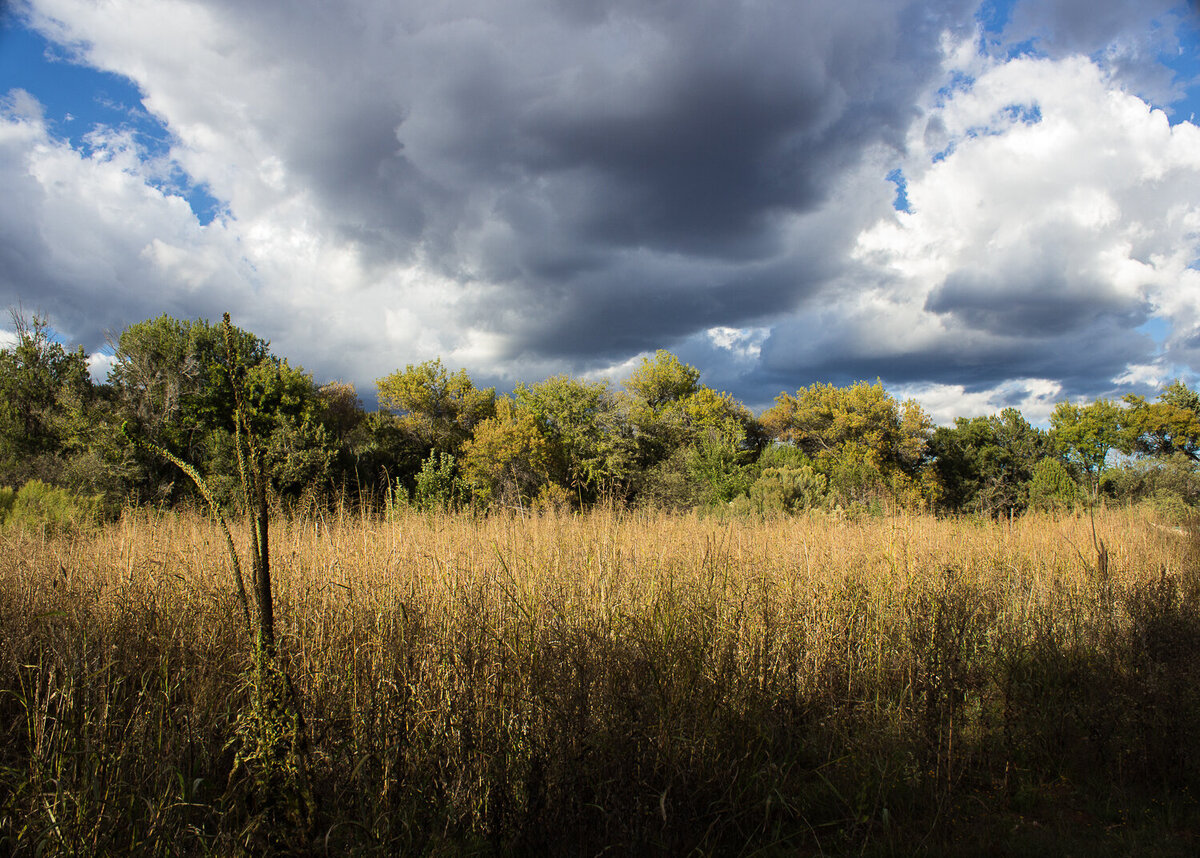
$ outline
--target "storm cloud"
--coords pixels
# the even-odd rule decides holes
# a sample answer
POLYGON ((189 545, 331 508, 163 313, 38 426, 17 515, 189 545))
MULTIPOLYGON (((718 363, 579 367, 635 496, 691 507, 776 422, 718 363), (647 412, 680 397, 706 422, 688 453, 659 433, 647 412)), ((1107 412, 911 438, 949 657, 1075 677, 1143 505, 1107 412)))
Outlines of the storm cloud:
POLYGON ((15 7, 20 22, 84 65, 132 80, 144 110, 167 131, 167 151, 152 151, 120 125, 95 128, 85 145, 65 138, 35 92, 9 91, 0 118, 0 220, 0 298, 47 309, 62 332, 95 352, 109 330, 160 313, 217 318, 224 309, 322 379, 345 377, 369 395, 373 379, 409 362, 438 356, 500 386, 561 371, 611 376, 644 352, 670 347, 753 406, 815 380, 875 379, 914 390, 958 384, 966 396, 993 389, 1000 404, 1024 378, 1078 397, 1112 390, 1132 366, 1191 371, 1200 293, 1200 128, 1163 114, 1190 86, 1160 58, 1193 32, 1186 4, 1074 3, 932 2, 467 2, 140 0, 33 0, 15 7), (198 188, 218 203, 208 223, 184 199, 198 188), (1142 328, 1151 319, 1169 320, 1170 337, 1159 342, 1142 328), (908 205, 895 209, 897 180, 904 182, 908 205))

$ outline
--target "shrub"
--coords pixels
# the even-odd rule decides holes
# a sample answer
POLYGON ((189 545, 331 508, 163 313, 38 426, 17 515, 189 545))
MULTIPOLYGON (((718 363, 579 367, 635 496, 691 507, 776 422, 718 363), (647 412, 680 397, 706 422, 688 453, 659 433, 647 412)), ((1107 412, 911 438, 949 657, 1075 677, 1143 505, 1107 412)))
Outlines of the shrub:
POLYGON ((1029 485, 1029 504, 1031 508, 1043 510, 1062 510, 1072 508, 1084 498, 1079 487, 1060 460, 1052 458, 1044 458, 1035 467, 1029 485))
POLYGON ((1167 490, 1161 490, 1156 492, 1143 503, 1151 509, 1154 514, 1172 526, 1184 526, 1191 525, 1195 522, 1197 515, 1197 510, 1178 494, 1167 490))
POLYGON ((1107 470, 1101 478, 1100 489, 1106 495, 1122 502, 1137 502, 1173 496, 1182 504, 1193 507, 1200 505, 1200 472, 1195 463, 1183 454, 1177 454, 1169 458, 1146 459, 1135 460, 1107 470))
POLYGON ((414 502, 420 509, 435 510, 446 510, 456 508, 466 494, 466 489, 462 480, 456 474, 455 459, 453 455, 434 450, 422 464, 421 469, 416 476, 413 497, 414 502))
POLYGON ((878 499, 889 494, 888 479, 880 465, 879 458, 873 450, 855 442, 849 442, 835 453, 820 457, 819 466, 828 476, 829 495, 840 505, 849 509, 874 510, 882 509, 878 499))
POLYGON ((98 520, 101 504, 101 496, 87 497, 77 496, 64 489, 56 488, 38 480, 31 480, 7 500, 0 499, 0 510, 9 505, 3 523, 8 527, 54 534, 72 531, 95 524, 98 520))
POLYGON ((827 483, 825 476, 816 472, 808 464, 798 467, 766 468, 750 490, 750 502, 759 513, 776 512, 792 512, 806 510, 825 503, 827 483))
POLYGON ((798 447, 789 443, 776 442, 768 445, 762 452, 757 463, 762 469, 791 467, 796 468, 813 464, 812 460, 798 447))
POLYGON ((704 498, 701 484, 694 478, 690 466, 688 449, 684 448, 676 451, 669 457, 647 469, 635 482, 638 504, 644 507, 671 510, 691 509, 702 505, 704 498))

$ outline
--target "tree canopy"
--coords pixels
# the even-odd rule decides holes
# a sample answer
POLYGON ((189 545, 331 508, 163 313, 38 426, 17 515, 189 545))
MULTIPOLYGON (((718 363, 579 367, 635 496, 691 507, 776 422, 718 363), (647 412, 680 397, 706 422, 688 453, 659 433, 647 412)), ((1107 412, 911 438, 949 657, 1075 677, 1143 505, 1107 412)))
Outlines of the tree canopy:
POLYGON ((478 389, 464 369, 450 374, 440 360, 435 359, 397 371, 377 380, 377 391, 380 407, 396 415, 402 428, 423 449, 423 456, 433 450, 454 454, 471 435, 477 424, 495 415, 495 389, 478 389))
POLYGON ((93 383, 83 349, 63 346, 44 317, 14 315, 16 340, 0 351, 0 482, 14 487, 34 479, 115 499, 172 502, 189 498, 188 484, 165 458, 147 452, 156 445, 189 464, 226 500, 236 500, 235 375, 243 393, 242 428, 253 435, 270 492, 280 499, 311 497, 332 490, 413 498, 421 504, 495 506, 588 505, 606 498, 625 503, 785 512, 813 509, 862 511, 899 506, 996 515, 1036 508, 1063 509, 1101 496, 1148 498, 1167 492, 1189 505, 1200 505, 1200 396, 1180 380, 1165 386, 1153 402, 1139 396, 1057 404, 1048 431, 1033 427, 1016 408, 936 427, 917 402, 894 398, 879 380, 842 386, 818 383, 781 395, 758 417, 731 395, 703 385, 700 371, 665 350, 644 358, 620 385, 562 375, 516 385, 510 397, 476 385, 465 370, 449 371, 439 359, 409 365, 377 380, 379 411, 365 412, 352 384, 319 383, 249 331, 231 328, 229 337, 203 319, 181 320, 164 315, 131 325, 117 336, 107 383, 93 383))

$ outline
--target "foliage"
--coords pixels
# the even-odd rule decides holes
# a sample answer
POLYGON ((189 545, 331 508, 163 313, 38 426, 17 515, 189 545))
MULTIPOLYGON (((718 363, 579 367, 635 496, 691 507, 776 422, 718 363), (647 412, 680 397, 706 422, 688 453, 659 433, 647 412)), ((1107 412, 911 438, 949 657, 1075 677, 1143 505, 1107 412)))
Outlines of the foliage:
POLYGON ((680 511, 695 508, 704 504, 709 500, 703 487, 694 477, 692 472, 693 458, 689 448, 678 448, 666 458, 656 462, 647 468, 636 472, 633 488, 633 493, 640 508, 680 511))
POLYGON ((808 465, 796 467, 770 467, 763 470, 762 474, 750 489, 749 496, 752 506, 758 513, 781 512, 798 512, 821 506, 825 503, 827 495, 827 478, 808 465))
POLYGON ((439 359, 408 366, 402 371, 398 371, 377 380, 377 392, 380 406, 396 414, 400 425, 415 441, 423 458, 432 450, 457 454, 478 424, 495 414, 495 392, 493 388, 477 389, 464 369, 450 375, 439 359))
POLYGON ((911 487, 918 484, 898 476, 917 477, 925 463, 933 423, 915 401, 900 402, 886 392, 880 381, 873 384, 861 381, 842 389, 831 384, 815 384, 792 395, 783 392, 760 418, 768 436, 777 441, 793 444, 816 462, 818 469, 827 475, 831 492, 844 503, 864 503, 883 494, 903 502, 914 496, 911 487))
POLYGON ((1099 481, 1108 465, 1109 453, 1115 451, 1132 452, 1134 439, 1123 411, 1119 405, 1108 399, 1099 399, 1087 405, 1079 405, 1068 402, 1060 402, 1051 416, 1052 438, 1057 448, 1087 475, 1093 495, 1098 489, 1099 481))
POLYGON ((420 471, 416 474, 413 501, 418 508, 428 510, 450 510, 457 509, 469 493, 468 485, 457 475, 456 462, 454 455, 434 450, 422 464, 420 471))
POLYGON ((228 332, 203 320, 183 321, 164 316, 127 327, 117 341, 110 381, 114 398, 113 419, 135 443, 133 455, 137 464, 128 475, 135 487, 151 498, 173 499, 183 491, 166 459, 150 452, 152 447, 166 450, 197 467, 217 500, 226 506, 240 501, 237 444, 238 420, 262 442, 264 473, 272 491, 283 497, 296 497, 311 487, 330 484, 338 457, 336 429, 343 440, 354 428, 357 416, 344 391, 336 403, 336 389, 323 395, 308 373, 271 354, 267 342, 230 324, 228 332), (241 418, 237 417, 237 393, 228 367, 237 365, 242 399, 241 418))
POLYGON ((335 444, 340 447, 348 443, 366 418, 360 399, 353 384, 337 381, 320 385, 316 392, 321 406, 323 422, 335 444))
POLYGON ((80 497, 65 489, 57 488, 35 479, 28 482, 18 490, 0 489, 0 521, 6 527, 51 535, 74 532, 98 524, 101 516, 101 497, 80 497))
POLYGON ((954 511, 973 511, 988 515, 1006 515, 1011 511, 1022 511, 1027 503, 1027 486, 1037 464, 1052 452, 1046 433, 1031 426, 1016 409, 1010 408, 990 417, 958 418, 953 427, 939 427, 933 434, 929 447, 933 460, 932 470, 936 475, 942 494, 941 504, 954 511))
POLYGON ((549 445, 541 433, 535 415, 505 396, 495 402, 495 416, 483 420, 476 428, 474 435, 463 447, 462 467, 465 479, 475 495, 484 505, 495 504, 526 507, 549 481, 552 456, 549 445))
POLYGON ((71 352, 52 338, 48 319, 35 315, 29 321, 15 310, 12 314, 16 337, 15 345, 0 349, 0 484, 15 486, 35 478, 57 483, 62 478, 65 465, 63 455, 80 426, 90 420, 89 407, 93 398, 86 357, 81 347, 71 352))
POLYGON ((1154 457, 1167 458, 1179 454, 1195 462, 1200 461, 1200 395, 1189 389, 1178 379, 1164 389, 1155 403, 1148 403, 1141 397, 1131 395, 1125 398, 1127 407, 1124 419, 1128 436, 1132 437, 1132 451, 1154 457))
POLYGON ((628 480, 632 466, 634 451, 630 430, 607 383, 587 381, 560 375, 532 385, 518 384, 513 395, 518 408, 533 417, 549 448, 551 480, 584 502, 593 502, 628 480))
MULTIPOLYGON (((301 369, 291 367, 287 361, 268 358, 246 368, 242 380, 245 429, 261 443, 264 473, 274 494, 284 497, 298 497, 307 487, 327 484, 331 477, 335 453, 332 440, 323 421, 325 414, 324 402, 310 376, 301 369)), ((215 427, 210 431, 205 451, 210 484, 225 502, 237 497, 238 475, 235 432, 215 427)))
POLYGON ((687 445, 690 440, 683 403, 699 389, 699 370, 685 364, 668 352, 660 350, 653 359, 645 358, 624 384, 625 395, 622 404, 627 415, 636 449, 636 470, 644 471, 665 460, 687 445))
POLYGON ((1200 507, 1200 469, 1194 461, 1181 452, 1172 456, 1130 460, 1107 470, 1101 480, 1100 489, 1105 495, 1118 501, 1135 503, 1150 499, 1173 497, 1187 507, 1200 507))
POLYGON ((658 350, 653 358, 645 358, 624 383, 625 390, 641 405, 657 413, 690 397, 699 390, 700 370, 683 363, 674 355, 664 350, 658 350))
POLYGON ((630 490, 645 503, 662 503, 674 508, 722 502, 747 491, 755 476, 751 466, 765 440, 758 422, 747 408, 728 394, 699 385, 699 371, 661 349, 653 359, 646 358, 625 383, 624 403, 636 450, 630 490))
POLYGON ((884 497, 889 493, 889 476, 876 451, 858 442, 848 441, 835 450, 823 451, 817 459, 818 470, 827 476, 829 493, 834 504, 855 512, 866 510, 880 511, 884 497))
POLYGON ((1062 474, 1110 497, 1131 500, 1174 497, 1187 507, 1200 501, 1191 466, 1200 460, 1200 395, 1175 380, 1152 403, 1138 397, 1058 405, 1049 434, 1031 426, 1015 408, 937 428, 915 400, 897 401, 879 381, 842 387, 818 383, 781 396, 758 418, 732 396, 701 384, 699 371, 665 350, 643 360, 620 388, 563 375, 516 387, 512 398, 497 400, 494 389, 478 389, 464 370, 450 373, 437 358, 378 379, 380 410, 366 413, 352 384, 317 384, 304 370, 271 353, 268 343, 250 332, 162 316, 129 326, 116 340, 108 385, 92 384, 82 348, 70 351, 55 340, 47 319, 14 317, 18 342, 0 351, 0 480, 17 487, 34 478, 85 497, 102 496, 105 509, 117 510, 126 499, 172 503, 197 497, 163 450, 194 468, 213 500, 228 508, 247 503, 239 460, 239 431, 254 439, 264 484, 274 501, 316 503, 355 491, 366 509, 376 499, 414 495, 419 505, 460 505, 470 493, 485 506, 587 507, 608 499, 678 509, 731 504, 776 506, 764 497, 790 497, 775 469, 789 469, 823 478, 821 502, 845 509, 932 508, 1000 515, 1067 500, 1062 474), (1114 469, 1116 451, 1131 457, 1114 469), (238 367, 236 383, 229 371, 231 356, 238 367))
POLYGON ((1040 461, 1035 467, 1028 488, 1029 504, 1031 508, 1046 511, 1055 511, 1068 510, 1085 499, 1078 485, 1060 460, 1048 457, 1040 461))
POLYGON ((753 466, 754 450, 747 448, 745 427, 736 419, 728 418, 704 430, 687 450, 687 466, 691 479, 699 485, 705 504, 726 503, 736 497, 747 493, 754 482, 759 469, 753 466))
POLYGON ((350 434, 345 445, 340 451, 344 474, 357 485, 390 487, 399 481, 407 490, 415 485, 415 477, 432 451, 427 452, 423 460, 420 445, 406 429, 399 418, 389 412, 376 411, 367 413, 350 434))
MULTIPOLYGON (((133 491, 150 500, 171 501, 187 496, 187 483, 178 483, 176 470, 163 456, 151 452, 151 447, 161 448, 209 473, 208 460, 222 445, 211 437, 215 431, 231 435, 234 429, 235 396, 226 367, 228 357, 225 339, 220 328, 202 319, 187 322, 165 315, 129 326, 116 338, 109 380, 115 402, 112 432, 118 427, 135 443, 128 452, 132 461, 128 474, 133 491)), ((268 343, 235 327, 232 340, 246 365, 251 366, 269 357, 268 343)), ((217 475, 228 478, 237 472, 224 460, 217 475)))
POLYGON ((761 469, 771 467, 793 467, 814 466, 813 460, 798 447, 793 444, 782 442, 771 442, 764 447, 755 464, 761 469))
MULTIPOLYGON (((234 430, 234 391, 225 365, 230 357, 221 328, 204 320, 178 320, 166 315, 129 326, 117 338, 109 381, 123 408, 123 415, 135 436, 168 449, 193 462, 201 459, 200 449, 212 429, 234 430)), ((233 328, 231 342, 245 366, 252 367, 268 359, 269 343, 244 330, 233 328)))
POLYGON ((845 444, 853 443, 871 451, 880 462, 898 463, 920 458, 922 437, 929 427, 915 404, 902 410, 900 403, 886 393, 880 381, 873 384, 861 381, 845 388, 818 383, 798 391, 795 396, 783 393, 778 396, 773 407, 764 412, 762 421, 773 440, 793 443, 811 457, 836 455, 845 444))

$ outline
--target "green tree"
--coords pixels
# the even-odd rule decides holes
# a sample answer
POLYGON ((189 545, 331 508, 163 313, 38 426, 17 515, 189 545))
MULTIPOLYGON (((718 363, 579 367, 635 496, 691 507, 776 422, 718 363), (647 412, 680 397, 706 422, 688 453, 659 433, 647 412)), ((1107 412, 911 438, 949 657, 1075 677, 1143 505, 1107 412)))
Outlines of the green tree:
MULTIPOLYGON (((203 319, 188 322, 165 315, 129 326, 117 337, 109 381, 123 406, 126 416, 144 438, 192 461, 197 457, 208 432, 214 428, 234 429, 234 391, 226 368, 227 348, 221 328, 203 319)), ((256 365, 269 357, 269 343, 234 326, 231 341, 247 368, 256 365)))
POLYGON ((747 433, 743 423, 733 416, 703 428, 687 450, 687 466, 693 480, 700 485, 702 501, 709 504, 724 503, 748 492, 759 474, 753 463, 755 451, 747 442, 747 433))
POLYGON ((458 475, 455 458, 451 454, 433 451, 423 463, 415 478, 413 501, 418 508, 428 510, 454 510, 467 498, 468 488, 458 475))
POLYGON ((387 411, 367 412, 351 433, 344 451, 345 461, 344 478, 356 487, 361 486, 369 490, 394 488, 397 482, 407 491, 415 487, 415 480, 424 463, 435 451, 427 448, 408 430, 399 417, 387 411))
POLYGON ((881 382, 873 384, 861 381, 844 388, 818 383, 798 391, 794 397, 784 392, 776 400, 776 404, 762 415, 762 421, 772 439, 794 443, 813 459, 836 454, 845 444, 853 442, 875 452, 881 463, 912 470, 920 466, 932 423, 914 400, 902 404, 885 391, 881 382))
POLYGON ((514 395, 518 408, 533 416, 550 449, 552 480, 567 489, 581 502, 592 502, 604 494, 615 492, 617 487, 628 480, 634 457, 632 433, 607 382, 591 382, 560 375, 532 385, 517 384, 514 395))
POLYGON ((61 482, 66 464, 66 454, 77 433, 85 429, 95 394, 88 372, 87 359, 82 348, 69 350, 53 338, 48 319, 35 315, 28 320, 15 310, 12 314, 16 338, 12 346, 0 349, 0 482, 17 488, 28 480, 38 478, 51 483, 61 482))
POLYGON ((262 457, 263 487, 285 496, 296 496, 307 487, 329 481, 336 452, 335 441, 325 424, 326 406, 310 375, 272 354, 267 341, 237 327, 212 325, 205 320, 181 321, 165 315, 130 326, 119 335, 109 379, 124 432, 134 441, 139 467, 133 477, 134 485, 152 498, 175 499, 187 485, 177 482, 178 473, 166 458, 151 451, 159 447, 198 469, 222 504, 237 498, 236 419, 253 433, 262 457), (239 374, 237 395, 231 369, 239 374), (238 396, 242 399, 238 418, 238 396))
POLYGON ((1101 479, 1100 489, 1106 495, 1122 502, 1136 502, 1149 501, 1188 508, 1200 507, 1200 470, 1191 459, 1178 452, 1169 457, 1149 456, 1133 458, 1105 471, 1101 479))
POLYGON ((725 500, 746 490, 756 475, 745 471, 765 441, 760 425, 747 408, 731 396, 699 384, 700 371, 681 362, 676 356, 661 350, 652 358, 645 359, 626 382, 623 403, 636 448, 636 468, 631 480, 633 493, 653 502, 675 507, 725 500))
POLYGON ((419 450, 422 461, 433 450, 456 455, 478 424, 495 415, 495 388, 478 389, 464 370, 449 374, 439 358, 416 365, 412 365, 377 380, 377 393, 381 408, 396 414, 400 428, 411 436, 419 450))
POLYGON ((1078 405, 1068 402, 1060 402, 1051 416, 1052 438, 1058 449, 1087 476, 1090 490, 1094 498, 1098 492, 1099 481, 1106 468, 1110 452, 1117 451, 1128 453, 1133 451, 1134 439, 1126 414, 1120 406, 1108 399, 1099 399, 1087 405, 1078 405))
POLYGON ((1131 437, 1133 452, 1155 457, 1168 458, 1178 453, 1195 462, 1200 462, 1200 395, 1186 387, 1181 381, 1175 380, 1163 390, 1156 403, 1147 403, 1143 397, 1130 395, 1125 397, 1126 409, 1124 420, 1127 434, 1126 444, 1131 437))
MULTIPOLYGON (((187 485, 178 482, 178 472, 165 458, 150 451, 149 445, 158 446, 207 473, 214 429, 233 433, 236 407, 234 392, 227 368, 227 343, 221 328, 204 320, 178 320, 165 315, 131 325, 122 331, 113 343, 114 359, 108 378, 115 402, 116 422, 136 444, 130 454, 134 462, 129 473, 132 488, 151 498, 171 501, 187 490, 187 485)), ((245 331, 232 327, 230 341, 246 366, 252 366, 269 356, 269 344, 245 331)))
POLYGON ((874 385, 861 380, 848 388, 819 383, 797 391, 794 396, 783 392, 760 418, 765 431, 774 440, 795 445, 815 462, 818 469, 829 477, 830 490, 846 502, 863 503, 872 495, 883 493, 907 504, 923 495, 918 479, 926 463, 933 422, 913 399, 901 403, 885 391, 879 380, 874 385))
POLYGON ((750 488, 749 497, 753 510, 763 514, 774 512, 798 512, 817 507, 825 502, 828 484, 826 476, 817 472, 808 464, 797 467, 765 467, 760 477, 750 488))
POLYGON ((1023 510, 1027 502, 1027 485, 1038 462, 1054 452, 1045 433, 1029 424, 1017 409, 1007 408, 998 415, 972 418, 958 418, 953 427, 938 427, 931 438, 929 449, 933 462, 932 466, 942 490, 942 505, 956 512, 969 510, 993 516, 1023 510))
POLYGON ((551 450, 538 425, 537 419, 530 411, 519 408, 513 400, 503 397, 495 402, 495 415, 479 423, 472 438, 462 446, 462 471, 476 498, 485 504, 497 504, 524 507, 535 498, 550 481, 551 450))
POLYGON ((1034 509, 1057 511, 1069 509, 1081 500, 1082 496, 1078 486, 1060 459, 1048 457, 1042 460, 1035 466, 1032 477, 1029 482, 1029 504, 1034 509))
MULTIPOLYGON (((325 415, 324 402, 310 375, 286 361, 269 356, 245 368, 243 382, 243 417, 247 431, 253 433, 261 450, 263 473, 266 484, 277 495, 294 498, 310 487, 326 485, 330 479, 336 452, 332 438, 323 421, 325 415)), ((236 483, 236 447, 234 433, 220 426, 211 429, 207 437, 205 470, 209 473, 209 484, 224 497, 231 497, 236 483)))
POLYGON ((658 350, 653 358, 645 358, 625 382, 624 387, 641 405, 658 412, 686 399, 695 393, 699 388, 700 371, 692 366, 682 363, 676 356, 665 350, 658 350))
POLYGON ((624 383, 623 407, 629 423, 636 448, 636 462, 638 470, 645 472, 687 445, 692 440, 683 404, 699 390, 699 370, 683 363, 675 355, 660 349, 653 358, 645 358, 624 383))

